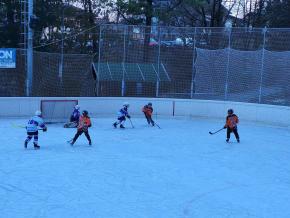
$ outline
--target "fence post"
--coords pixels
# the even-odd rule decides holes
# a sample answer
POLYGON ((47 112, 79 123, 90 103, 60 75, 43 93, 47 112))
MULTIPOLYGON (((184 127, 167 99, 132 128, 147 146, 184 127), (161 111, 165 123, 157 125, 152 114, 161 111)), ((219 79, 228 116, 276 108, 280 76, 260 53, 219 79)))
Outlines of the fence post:
POLYGON ((195 74, 196 68, 195 63, 195 59, 196 43, 196 32, 197 28, 195 27, 194 35, 193 44, 193 50, 192 65, 192 73, 191 88, 191 100, 193 97, 194 88, 195 74))
POLYGON ((62 4, 61 8, 62 7, 61 11, 62 9, 61 24, 61 51, 59 67, 59 72, 58 76, 60 80, 61 88, 63 88, 63 70, 64 66, 63 68, 64 62, 63 64, 64 60, 64 29, 65 31, 64 22, 64 13, 65 7, 64 3, 62 3, 62 4))
POLYGON ((98 67, 97 71, 96 76, 97 74, 97 82, 96 86, 97 84, 96 90, 97 88, 97 96, 99 96, 99 92, 100 80, 100 66, 101 62, 100 64, 101 58, 101 46, 102 34, 101 36, 102 32, 102 27, 100 24, 99 35, 99 42, 98 57, 98 64, 97 69, 98 67))
POLYGON ((262 51, 261 66, 260 79, 260 83, 259 98, 259 103, 261 103, 262 99, 262 89, 263 79, 264 67, 264 63, 265 47, 265 42, 267 29, 265 26, 265 29, 264 27, 262 31, 263 35, 263 44, 262 51))
POLYGON ((30 26, 31 19, 33 15, 33 0, 29 0, 28 3, 28 36, 27 59, 27 67, 26 65, 27 70, 26 87, 26 97, 31 96, 32 92, 33 80, 33 31, 30 26))
POLYGON ((228 86, 229 70, 230 59, 231 43, 231 39, 232 27, 230 26, 231 27, 227 27, 226 30, 228 34, 229 38, 228 36, 228 46, 227 51, 228 49, 227 62, 226 74, 225 89, 225 102, 228 98, 228 86))
POLYGON ((159 95, 160 75, 160 64, 161 48, 161 30, 159 25, 158 30, 158 51, 157 64, 158 62, 157 69, 157 73, 156 88, 156 97, 160 96, 159 95))
POLYGON ((123 48, 123 59, 122 64, 123 72, 122 83, 121 90, 122 88, 121 93, 122 97, 124 97, 125 93, 125 70, 126 54, 126 26, 124 26, 124 33, 123 48))

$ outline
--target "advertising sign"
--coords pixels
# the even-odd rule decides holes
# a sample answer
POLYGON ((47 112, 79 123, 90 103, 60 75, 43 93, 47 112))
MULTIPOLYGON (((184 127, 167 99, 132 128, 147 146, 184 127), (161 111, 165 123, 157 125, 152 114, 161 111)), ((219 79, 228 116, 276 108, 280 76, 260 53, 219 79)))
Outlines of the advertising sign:
POLYGON ((16 49, 10 48, 0 48, 0 68, 16 68, 16 49))

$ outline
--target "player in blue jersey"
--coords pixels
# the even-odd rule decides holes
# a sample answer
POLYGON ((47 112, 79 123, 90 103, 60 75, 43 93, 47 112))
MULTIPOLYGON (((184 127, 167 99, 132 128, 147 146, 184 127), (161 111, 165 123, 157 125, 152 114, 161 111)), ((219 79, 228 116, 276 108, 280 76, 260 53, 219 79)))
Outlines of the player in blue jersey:
POLYGON ((80 115, 80 106, 78 105, 77 104, 74 108, 74 110, 71 115, 70 120, 70 122, 64 124, 64 128, 76 128, 78 126, 80 115))
POLYGON ((45 133, 47 130, 47 128, 42 118, 41 117, 41 111, 36 111, 34 116, 29 120, 26 126, 27 133, 27 137, 24 143, 24 146, 26 149, 29 142, 33 137, 34 139, 34 143, 33 141, 34 147, 35 149, 39 149, 40 147, 38 144, 38 132, 39 128, 43 130, 45 133))
POLYGON ((118 115, 118 121, 116 121, 113 125, 116 129, 117 127, 120 123, 120 128, 125 128, 124 125, 123 125, 126 120, 126 117, 130 119, 130 115, 128 113, 128 109, 129 105, 126 101, 123 105, 123 107, 119 110, 118 115))

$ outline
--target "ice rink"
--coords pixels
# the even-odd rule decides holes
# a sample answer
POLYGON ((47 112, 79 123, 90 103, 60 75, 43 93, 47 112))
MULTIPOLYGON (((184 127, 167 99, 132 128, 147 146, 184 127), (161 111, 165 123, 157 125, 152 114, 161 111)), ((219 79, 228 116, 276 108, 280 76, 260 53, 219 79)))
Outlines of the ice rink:
POLYGON ((224 120, 188 119, 160 119, 156 120, 162 129, 147 126, 143 118, 131 118, 135 127, 133 130, 128 120, 125 124, 126 130, 112 129, 114 118, 92 118, 93 126, 90 130, 93 146, 89 147, 83 134, 72 148, 66 141, 74 136, 76 129, 65 129, 59 124, 48 125, 47 133, 40 132, 39 143, 42 149, 34 150, 31 142, 27 150, 22 146, 26 136, 25 128, 13 128, 12 124, 25 125, 28 119, 0 119, 0 130, 2 134, 0 148, 0 217, 7 218, 51 218, 198 218, 290 218, 290 131, 285 128, 241 122, 239 129, 241 144, 236 143, 233 134, 230 143, 225 143, 225 130, 213 136, 208 133, 224 126, 224 120))

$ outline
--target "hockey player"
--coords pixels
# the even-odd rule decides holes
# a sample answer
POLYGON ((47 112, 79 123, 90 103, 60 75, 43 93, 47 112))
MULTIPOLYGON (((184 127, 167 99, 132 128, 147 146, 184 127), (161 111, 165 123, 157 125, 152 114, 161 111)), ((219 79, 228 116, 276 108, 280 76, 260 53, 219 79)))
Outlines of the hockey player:
POLYGON ((226 142, 229 142, 231 132, 233 132, 235 136, 238 143, 240 142, 240 140, 238 132, 237 125, 239 122, 238 116, 235 114, 234 113, 233 109, 229 109, 228 112, 228 114, 226 118, 226 124, 224 125, 224 129, 227 129, 227 137, 226 142))
POLYGON ((64 128, 76 128, 78 125, 80 114, 80 107, 79 105, 75 105, 73 113, 71 114, 70 121, 69 123, 64 124, 64 128))
POLYGON ((148 124, 150 125, 150 123, 153 127, 155 125, 154 120, 153 122, 152 117, 153 109, 152 104, 150 101, 148 104, 143 107, 142 111, 144 114, 148 124))
POLYGON ((130 119, 130 114, 129 116, 128 111, 129 103, 125 102, 123 105, 123 109, 122 107, 118 113, 118 122, 117 120, 114 124, 113 122, 113 125, 116 129, 119 124, 120 124, 120 128, 125 128, 123 124, 126 120, 126 117, 130 119))
POLYGON ((88 130, 89 127, 91 127, 91 121, 89 116, 88 115, 88 111, 84 110, 82 113, 82 116, 80 116, 79 121, 77 128, 77 132, 74 137, 72 141, 69 143, 72 145, 74 144, 80 135, 82 135, 83 132, 88 140, 90 146, 91 144, 91 139, 88 130))
POLYGON ((40 147, 38 144, 38 127, 40 127, 45 133, 47 130, 47 128, 42 118, 41 117, 41 111, 36 111, 34 116, 29 120, 26 126, 27 133, 27 137, 24 143, 24 146, 26 149, 29 142, 32 138, 32 137, 34 138, 34 142, 33 142, 35 150, 36 149, 40 149, 40 147))

